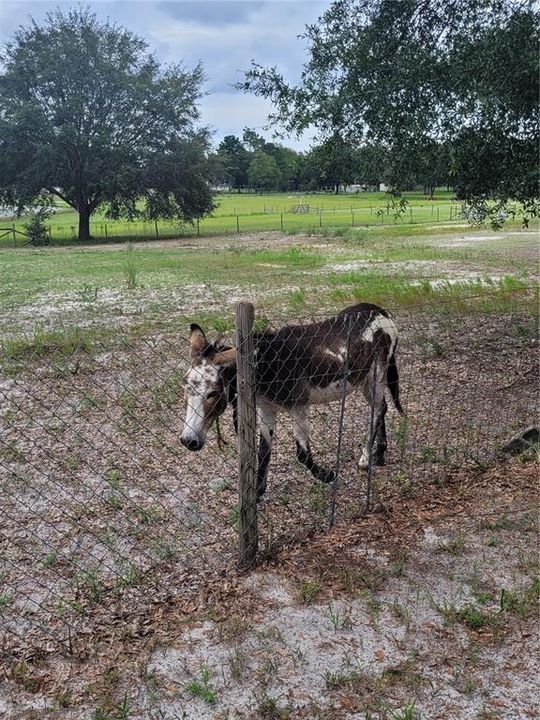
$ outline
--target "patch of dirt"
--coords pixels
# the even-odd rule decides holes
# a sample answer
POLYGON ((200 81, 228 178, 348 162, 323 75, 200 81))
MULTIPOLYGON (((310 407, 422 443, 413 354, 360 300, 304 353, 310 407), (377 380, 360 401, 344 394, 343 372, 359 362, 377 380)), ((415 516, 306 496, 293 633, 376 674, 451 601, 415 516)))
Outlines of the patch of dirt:
MULTIPOLYGON (((310 240, 308 233, 301 233, 288 235, 278 231, 263 231, 259 232, 202 236, 198 238, 184 238, 140 241, 136 241, 136 247, 152 249, 153 248, 179 248, 192 250, 209 249, 217 250, 231 248, 254 249, 288 247, 305 244, 310 240)), ((77 246, 78 251, 91 251, 116 250, 125 248, 126 244, 125 242, 114 242, 90 244, 77 246)), ((57 251, 63 250, 58 246, 57 251)))

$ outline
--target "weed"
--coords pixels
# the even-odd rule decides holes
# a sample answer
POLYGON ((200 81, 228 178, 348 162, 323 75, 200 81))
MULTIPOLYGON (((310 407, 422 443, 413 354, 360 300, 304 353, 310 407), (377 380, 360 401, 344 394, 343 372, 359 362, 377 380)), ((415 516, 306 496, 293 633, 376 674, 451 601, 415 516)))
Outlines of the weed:
POLYGON ((140 507, 136 509, 136 515, 140 523, 145 525, 149 525, 157 522, 163 519, 163 511, 157 505, 151 505, 146 507, 140 507))
POLYGON ((133 246, 130 242, 126 246, 124 265, 123 269, 126 282, 126 287, 130 290, 135 289, 137 285, 138 268, 133 246))
POLYGON ((387 667, 383 672, 381 676, 381 680, 393 687, 398 683, 403 686, 409 688, 417 688, 425 683, 424 677, 414 669, 414 665, 412 660, 408 660, 392 666, 387 667))
POLYGON ((52 567, 56 564, 58 559, 56 551, 50 551, 45 557, 43 561, 43 563, 44 567, 48 568, 52 567))
POLYGON ((411 614, 409 610, 396 599, 389 605, 390 611, 397 620, 408 626, 411 620, 411 614))
POLYGON ((93 716, 93 720, 127 720, 130 716, 131 705, 128 694, 126 693, 121 703, 114 705, 111 707, 101 707, 96 710, 93 716))
POLYGON ((354 621, 348 608, 341 611, 334 609, 330 603, 329 608, 329 615, 330 621, 335 631, 342 630, 351 630, 354 626, 354 621))
POLYGON ((420 720, 420 716, 419 712, 415 708, 415 702, 413 702, 408 704, 403 708, 396 711, 392 711, 391 716, 392 720, 420 720))
POLYGON ((234 484, 228 479, 225 478, 220 480, 214 488, 214 492, 224 492, 236 489, 235 488, 234 484))
POLYGON ((537 602, 540 595, 540 578, 535 578, 529 587, 513 590, 502 589, 500 595, 500 608, 501 612, 509 612, 514 614, 522 620, 537 612, 537 602))
POLYGON ((262 694, 256 695, 256 706, 255 711, 257 720, 289 720, 291 711, 289 707, 280 707, 277 699, 269 696, 264 691, 262 694))
POLYGON ((91 303, 97 301, 98 295, 98 287, 84 283, 82 290, 78 290, 77 293, 80 301, 86 303, 91 303))
POLYGON ((123 502, 121 496, 111 491, 106 497, 105 502, 111 509, 117 511, 123 508, 123 502))
POLYGON ((119 581, 120 585, 124 587, 135 586, 140 582, 141 578, 141 574, 139 570, 136 565, 130 563, 121 575, 119 581))
POLYGON ((396 577, 400 577, 404 575, 405 570, 408 560, 408 552, 404 549, 398 549, 396 553, 391 556, 389 564, 389 569, 392 576, 396 577))
POLYGON ((268 685, 271 680, 277 677, 279 670, 280 662, 279 657, 277 655, 270 657, 265 657, 263 661, 257 666, 256 673, 259 682, 263 685, 268 685))
POLYGON ((306 299, 305 292, 301 287, 299 289, 292 291, 289 296, 289 303, 293 309, 297 309, 301 308, 305 305, 306 299))
POLYGON ((229 509, 228 516, 228 523, 231 527, 236 528, 238 527, 239 517, 239 509, 238 505, 234 505, 229 509))
POLYGON ((399 472, 395 474, 394 479, 396 484, 399 489, 401 495, 406 498, 414 496, 415 490, 415 484, 407 474, 403 472, 399 472))
POLYGON ((106 479, 108 483, 113 489, 118 490, 120 489, 121 481, 122 476, 120 471, 117 469, 111 469, 108 473, 106 479))
POLYGON ((178 551, 177 547, 172 543, 168 541, 162 540, 158 540, 157 544, 157 553, 159 558, 164 561, 167 562, 174 560, 177 557, 178 551))
POLYGON ((436 462, 437 456, 436 450, 429 446, 425 446, 421 448, 419 461, 422 463, 432 463, 436 462))
POLYGON ((74 327, 65 331, 45 331, 37 325, 31 338, 23 337, 6 338, 2 340, 1 353, 8 361, 20 361, 34 357, 41 358, 53 355, 63 357, 72 356, 76 351, 90 353, 94 347, 93 334, 91 330, 74 327))
POLYGON ((8 593, 2 593, 4 594, 0 594, 0 607, 5 607, 9 605, 12 601, 12 596, 8 593))
POLYGON ((354 689, 358 689, 362 687, 368 686, 373 683, 374 678, 357 670, 349 670, 326 671, 324 677, 326 687, 331 690, 335 690, 345 687, 350 687, 354 689))
POLYGON ((185 690, 193 696, 198 697, 209 704, 214 704, 216 700, 216 694, 210 683, 211 675, 209 668, 203 664, 200 668, 199 678, 195 678, 187 684, 185 690))
POLYGON ((234 679, 239 680, 242 678, 248 665, 248 658, 244 651, 240 647, 235 647, 233 651, 229 654, 228 661, 231 675, 234 679))
POLYGON ((340 569, 341 581, 345 592, 350 595, 355 595, 360 590, 378 590, 386 579, 387 575, 385 571, 379 568, 369 567, 364 567, 360 568, 347 566, 340 569))
POLYGON ((92 600, 98 602, 102 599, 103 587, 101 579, 97 568, 89 567, 81 572, 77 577, 77 584, 80 590, 86 591, 92 600))
POLYGON ((217 624, 217 632, 219 639, 223 642, 230 642, 237 641, 250 627, 250 623, 246 617, 238 615, 232 615, 217 624))
POLYGON ((317 580, 308 580, 301 582, 298 592, 300 599, 303 604, 311 604, 319 594, 321 590, 321 583, 317 580))
POLYGON ((373 593, 368 590, 364 590, 362 594, 367 612, 370 619, 373 624, 377 624, 383 604, 373 593))
POLYGON ((463 536, 459 535, 455 535, 455 536, 448 540, 444 542, 438 544, 436 548, 436 553, 440 554, 445 553, 449 554, 453 556, 458 556, 463 554, 466 546, 465 540, 463 536))

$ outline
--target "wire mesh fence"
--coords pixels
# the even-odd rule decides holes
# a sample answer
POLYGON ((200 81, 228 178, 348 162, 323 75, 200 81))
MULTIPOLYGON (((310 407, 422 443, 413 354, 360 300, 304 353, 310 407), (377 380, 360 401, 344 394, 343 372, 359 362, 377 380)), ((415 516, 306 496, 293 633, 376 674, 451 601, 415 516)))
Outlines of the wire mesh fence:
POLYGON ((530 315, 517 309, 497 313, 463 314, 442 305, 423 313, 395 308, 391 318, 369 309, 331 319, 318 317, 252 334, 249 319, 238 335, 214 340, 195 327, 190 331, 87 346, 33 348, 12 358, 4 354, 0 371, 0 578, 1 646, 5 657, 20 659, 38 653, 79 653, 103 626, 128 625, 144 612, 170 600, 171 593, 189 603, 212 584, 212 578, 234 571, 235 567, 274 556, 277 551, 366 511, 414 494, 417 484, 441 483, 456 468, 484 466, 492 461, 504 440, 536 420, 535 369, 529 360, 537 329, 530 315), (396 359, 403 416, 393 406, 396 378, 389 369, 392 356, 396 359), (386 405, 387 450, 379 416, 386 405), (258 422, 254 421, 254 399, 258 406, 258 422), (397 347, 393 329, 400 329, 397 347))
MULTIPOLYGON (((351 206, 326 207, 310 204, 281 207, 271 205, 249 212, 238 212, 213 216, 201 219, 192 224, 162 221, 108 221, 102 218, 90 222, 90 234, 93 240, 105 243, 140 239, 157 240, 170 238, 208 236, 219 234, 234 234, 263 231, 279 231, 288 232, 318 230, 326 228, 349 228, 393 224, 425 224, 463 222, 467 220, 461 205, 429 203, 425 205, 413 205, 397 217, 388 206, 357 205, 351 202, 351 206)), ((67 244, 76 241, 78 233, 78 225, 57 221, 53 216, 48 225, 50 244, 57 245, 67 244)), ((30 238, 12 223, 4 225, 0 224, 0 244, 21 247, 30 244, 30 238)))

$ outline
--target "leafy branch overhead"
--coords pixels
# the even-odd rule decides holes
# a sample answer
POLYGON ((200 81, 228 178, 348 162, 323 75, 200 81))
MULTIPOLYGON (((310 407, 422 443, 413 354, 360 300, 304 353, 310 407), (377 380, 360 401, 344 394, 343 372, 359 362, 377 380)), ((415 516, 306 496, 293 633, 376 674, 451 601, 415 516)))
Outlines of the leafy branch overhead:
POLYGON ((438 148, 443 152, 457 196, 484 213, 503 210, 512 199, 521 203, 526 215, 538 214, 538 112, 539 80, 538 67, 539 15, 534 3, 513 0, 336 0, 315 24, 306 27, 304 38, 309 48, 298 85, 288 83, 277 67, 266 67, 254 63, 238 88, 273 101, 274 111, 269 120, 287 133, 299 134, 313 126, 322 138, 340 138, 357 146, 382 148, 388 158, 390 183, 396 190, 405 186, 415 163, 438 148))
POLYGON ((109 22, 103 23, 87 9, 76 9, 64 13, 59 10, 48 14, 44 23, 20 28, 3 53, 0 80, 0 199, 21 209, 44 191, 58 197, 79 212, 79 240, 89 237, 89 218, 98 207, 105 206, 113 217, 118 215, 174 218, 190 221, 209 212, 214 207, 209 186, 210 167, 207 157, 209 142, 208 130, 199 126, 198 102, 202 95, 203 71, 200 65, 189 71, 179 66, 161 67, 143 40, 132 33, 109 22))

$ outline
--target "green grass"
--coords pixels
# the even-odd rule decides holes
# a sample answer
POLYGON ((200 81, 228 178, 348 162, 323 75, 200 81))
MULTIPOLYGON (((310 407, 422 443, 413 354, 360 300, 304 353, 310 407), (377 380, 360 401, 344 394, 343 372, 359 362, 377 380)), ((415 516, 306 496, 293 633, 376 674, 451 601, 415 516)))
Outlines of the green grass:
MULTIPOLYGON (((346 227, 354 225, 381 225, 394 223, 392 211, 387 209, 387 193, 366 193, 338 195, 324 194, 281 193, 260 195, 251 193, 235 194, 223 193, 216 196, 217 206, 211 216, 201 220, 198 225, 184 225, 177 223, 158 222, 157 229, 153 222, 129 222, 124 220, 114 221, 106 218, 103 213, 97 212, 92 217, 90 227, 92 236, 103 241, 118 239, 156 238, 219 234, 253 231, 274 230, 296 231, 300 229, 313 229, 328 227, 346 227), (309 208, 309 213, 294 212, 299 205, 309 208)), ((452 200, 452 192, 440 191, 433 200, 429 200, 421 193, 406 193, 409 206, 405 214, 399 220, 399 224, 445 222, 459 218, 459 204, 452 200)), ((78 225, 78 214, 59 200, 56 213, 47 222, 54 243, 70 243, 76 236, 78 225)), ((13 245, 13 234, 1 232, 12 227, 23 232, 27 218, 0 221, 0 245, 13 245)), ((16 242, 22 246, 26 240, 22 235, 16 235, 16 242)))
POLYGON ((202 665, 200 669, 200 677, 192 679, 186 686, 186 690, 191 696, 199 698, 209 704, 214 704, 216 700, 216 694, 211 685, 211 674, 209 669, 206 665, 202 665))
MULTIPOLYGON (((345 232, 341 236, 287 241, 293 246, 247 248, 237 241, 214 248, 211 242, 200 248, 186 248, 179 245, 147 246, 128 244, 120 248, 57 247, 34 249, 4 249, 0 251, 0 318, 1 356, 11 362, 24 362, 26 358, 47 355, 70 356, 76 351, 91 352, 94 342, 106 343, 122 323, 128 335, 146 334, 160 328, 184 330, 195 320, 210 332, 229 332, 234 324, 232 297, 251 298, 257 309, 257 326, 334 310, 359 301, 375 302, 389 308, 436 309, 469 313, 523 310, 534 318, 538 293, 527 289, 533 284, 534 262, 529 251, 535 244, 534 234, 518 238, 528 252, 500 254, 494 246, 476 242, 471 246, 442 247, 423 235, 392 235, 400 228, 373 228, 345 232), (454 267, 465 278, 469 269, 483 276, 473 279, 441 279, 454 267), (438 277, 436 285, 428 279, 438 277)), ((420 232, 419 225, 409 228, 420 232)))
POLYGON ((93 348, 93 332, 76 327, 66 331, 57 330, 53 331, 44 331, 41 327, 36 327, 33 334, 29 337, 6 338, 0 344, 0 356, 9 361, 21 361, 32 358, 49 356, 66 357, 73 355, 77 351, 89 353, 93 348))

